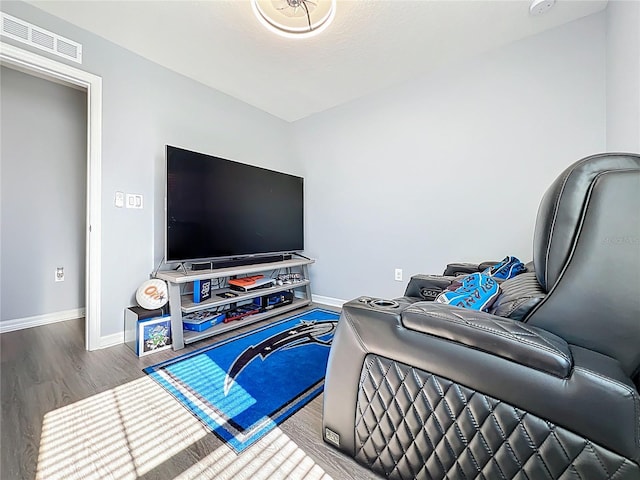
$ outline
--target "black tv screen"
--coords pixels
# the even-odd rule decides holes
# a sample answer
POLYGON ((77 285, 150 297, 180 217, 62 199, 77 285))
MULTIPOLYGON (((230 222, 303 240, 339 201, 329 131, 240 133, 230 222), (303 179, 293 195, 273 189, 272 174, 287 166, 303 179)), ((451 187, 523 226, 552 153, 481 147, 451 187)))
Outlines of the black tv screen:
POLYGON ((167 145, 166 150, 166 216, 165 257, 167 262, 182 262, 274 253, 298 252, 304 250, 303 205, 303 178, 167 145))

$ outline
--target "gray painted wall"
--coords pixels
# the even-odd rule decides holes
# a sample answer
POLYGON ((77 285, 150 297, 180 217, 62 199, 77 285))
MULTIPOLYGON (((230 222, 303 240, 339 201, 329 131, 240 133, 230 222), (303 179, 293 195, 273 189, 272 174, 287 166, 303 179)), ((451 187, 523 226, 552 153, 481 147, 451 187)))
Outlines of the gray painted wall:
POLYGON ((441 273, 447 262, 498 259, 510 254, 528 262, 532 256, 532 235, 538 204, 546 188, 564 168, 581 157, 605 150, 605 15, 598 14, 519 42, 474 59, 295 123, 297 152, 304 164, 307 190, 307 253, 318 260, 312 270, 315 294, 343 299, 364 295, 391 297, 402 295, 407 281, 394 282, 394 268, 403 268, 405 280, 414 273, 441 273))
POLYGON ((103 143, 103 209, 102 336, 119 332, 122 327, 122 310, 133 302, 133 292, 160 260, 163 252, 163 193, 164 147, 167 143, 306 176, 306 252, 319 260, 311 269, 316 295, 347 299, 363 294, 391 297, 401 294, 411 273, 440 272, 448 261, 480 261, 515 254, 525 261, 531 259, 531 242, 537 205, 545 189, 565 166, 586 155, 606 149, 606 12, 592 16, 429 75, 292 124, 280 120, 147 61, 96 36, 22 3, 3 2, 3 10, 83 43, 85 56, 83 69, 104 77, 103 143), (118 210, 112 204, 115 190, 144 194, 145 210, 118 210), (404 268, 405 282, 393 282, 393 269, 404 268))
POLYGON ((607 15, 607 60, 606 64, 607 78, 607 147, 608 151, 640 152, 640 1, 609 1, 606 11, 607 15))
POLYGON ((0 75, 1 117, 0 154, 1 184, 1 241, 0 258, 2 283, 0 320, 5 321, 74 309, 84 308, 85 298, 86 153, 86 120, 87 101, 85 92, 37 78, 2 66, 0 75), (63 265, 65 272, 65 282, 55 282, 55 268, 63 265))
POLYGON ((164 150, 166 143, 295 174, 302 173, 292 154, 289 124, 246 104, 148 61, 104 39, 52 16, 30 5, 19 2, 3 2, 1 10, 83 44, 83 69, 103 78, 102 221, 102 254, 101 297, 102 336, 121 333, 123 329, 123 312, 126 307, 135 304, 134 293, 141 282, 147 279, 162 258, 164 237, 164 150), (114 205, 115 191, 144 194, 143 210, 117 209, 114 205))

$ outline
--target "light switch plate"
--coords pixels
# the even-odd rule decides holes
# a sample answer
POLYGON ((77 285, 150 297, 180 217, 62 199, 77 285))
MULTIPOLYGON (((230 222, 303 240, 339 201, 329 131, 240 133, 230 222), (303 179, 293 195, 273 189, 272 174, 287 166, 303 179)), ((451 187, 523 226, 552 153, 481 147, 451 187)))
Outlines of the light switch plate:
POLYGON ((143 207, 143 195, 139 194, 126 194, 126 208, 142 209, 143 207))

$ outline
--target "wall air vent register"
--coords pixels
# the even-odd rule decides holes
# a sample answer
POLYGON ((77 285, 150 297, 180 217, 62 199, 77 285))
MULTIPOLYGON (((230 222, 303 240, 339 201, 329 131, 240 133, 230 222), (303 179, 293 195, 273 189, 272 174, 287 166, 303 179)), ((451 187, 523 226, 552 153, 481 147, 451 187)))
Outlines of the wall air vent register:
POLYGON ((1 17, 1 28, 0 33, 4 36, 58 56, 78 63, 82 63, 82 45, 78 43, 37 26, 7 14, 0 12, 1 17))

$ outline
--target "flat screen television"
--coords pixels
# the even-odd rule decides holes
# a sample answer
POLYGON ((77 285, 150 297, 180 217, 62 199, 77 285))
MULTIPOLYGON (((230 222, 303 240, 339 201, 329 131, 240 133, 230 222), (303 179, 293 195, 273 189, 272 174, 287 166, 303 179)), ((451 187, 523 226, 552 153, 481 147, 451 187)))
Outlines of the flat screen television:
POLYGON ((167 145, 166 150, 166 215, 165 256, 166 262, 186 262, 299 252, 304 249, 303 200, 304 178, 292 175, 167 145))

